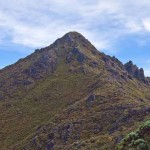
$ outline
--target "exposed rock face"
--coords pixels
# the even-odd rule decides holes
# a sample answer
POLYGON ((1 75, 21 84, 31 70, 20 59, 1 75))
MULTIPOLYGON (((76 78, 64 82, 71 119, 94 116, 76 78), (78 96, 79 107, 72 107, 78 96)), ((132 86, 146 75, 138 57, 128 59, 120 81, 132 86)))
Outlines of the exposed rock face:
POLYGON ((73 48, 71 52, 68 54, 66 59, 67 63, 70 63, 73 59, 77 59, 77 61, 82 63, 85 59, 86 58, 84 54, 80 52, 81 51, 77 48, 73 48))
POLYGON ((132 61, 128 61, 130 62, 127 62, 124 66, 130 76, 131 75, 133 77, 134 77, 139 80, 147 84, 148 84, 148 80, 146 78, 144 74, 144 72, 143 68, 140 68, 140 69, 135 65, 134 65, 132 61))
POLYGON ((102 59, 106 64, 106 65, 115 69, 118 69, 116 68, 121 69, 123 70, 124 68, 124 66, 121 61, 120 61, 115 57, 114 56, 112 57, 105 55, 104 54, 102 59))
POLYGON ((114 56, 112 57, 105 55, 103 55, 102 59, 105 63, 105 66, 108 71, 118 80, 126 80, 124 81, 128 80, 128 74, 125 68, 124 67, 123 63, 120 61, 115 57, 114 56))
POLYGON ((105 55, 103 55, 102 59, 105 63, 105 65, 109 72, 111 72, 113 75, 119 79, 119 77, 120 77, 125 80, 130 79, 136 78, 137 80, 141 81, 146 84, 149 84, 149 79, 145 77, 143 68, 140 68, 140 69, 135 65, 134 65, 132 61, 130 61, 123 65, 123 63, 121 62, 116 58, 114 56, 112 57, 105 55))
POLYGON ((143 68, 140 68, 140 69, 135 65, 134 65, 132 61, 130 61, 123 65, 123 63, 113 56, 114 57, 106 56, 108 55, 103 55, 102 59, 105 63, 105 65, 109 72, 110 72, 116 77, 119 79, 119 77, 120 77, 125 80, 130 79, 136 78, 137 80, 141 81, 146 84, 149 84, 150 82, 149 78, 147 78, 145 77, 143 68))
POLYGON ((46 54, 42 56, 37 60, 39 61, 37 61, 27 69, 22 72, 24 73, 28 76, 34 79, 39 79, 43 77, 50 72, 54 72, 56 70, 57 60, 56 58, 51 56, 51 55, 46 54))
POLYGON ((138 67, 135 65, 134 65, 132 61, 127 62, 125 65, 124 65, 126 70, 127 70, 130 75, 135 76, 135 73, 138 71, 138 67))

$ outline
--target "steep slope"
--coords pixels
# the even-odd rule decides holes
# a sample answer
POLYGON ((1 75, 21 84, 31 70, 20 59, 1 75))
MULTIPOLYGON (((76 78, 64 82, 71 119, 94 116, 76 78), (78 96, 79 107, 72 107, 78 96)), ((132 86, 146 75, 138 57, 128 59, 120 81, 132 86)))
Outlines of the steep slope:
POLYGON ((26 58, 20 60, 15 64, 8 67, 0 71, 0 117, 2 121, 0 125, 1 130, 0 137, 1 139, 0 144, 2 150, 9 149, 27 149, 25 150, 34 149, 110 149, 110 147, 114 147, 123 137, 127 133, 135 129, 140 122, 149 117, 150 109, 150 88, 148 78, 145 78, 144 73, 141 69, 134 69, 133 64, 130 62, 124 65, 120 61, 114 57, 111 57, 99 52, 91 43, 80 34, 76 32, 69 32, 61 38, 57 40, 50 46, 37 50, 32 54, 26 58))

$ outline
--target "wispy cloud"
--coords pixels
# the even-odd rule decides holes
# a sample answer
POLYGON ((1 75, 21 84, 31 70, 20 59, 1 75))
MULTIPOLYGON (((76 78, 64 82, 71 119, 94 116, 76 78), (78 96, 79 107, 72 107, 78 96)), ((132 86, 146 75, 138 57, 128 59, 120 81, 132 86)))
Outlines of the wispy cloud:
POLYGON ((150 10, 150 2, 147 0, 139 1, 141 0, 135 0, 132 2, 128 0, 124 1, 116 0, 66 0, 41 0, 43 1, 35 0, 30 1, 24 0, 19 1, 15 0, 6 0, 0 2, 0 39, 6 39, 3 41, 4 43, 8 36, 10 41, 14 43, 20 44, 35 48, 44 46, 48 45, 53 42, 53 41, 67 32, 75 30, 82 33, 84 35, 99 49, 109 49, 115 51, 113 47, 119 38, 126 36, 129 34, 136 34, 139 36, 150 32, 150 16, 149 18, 150 10))

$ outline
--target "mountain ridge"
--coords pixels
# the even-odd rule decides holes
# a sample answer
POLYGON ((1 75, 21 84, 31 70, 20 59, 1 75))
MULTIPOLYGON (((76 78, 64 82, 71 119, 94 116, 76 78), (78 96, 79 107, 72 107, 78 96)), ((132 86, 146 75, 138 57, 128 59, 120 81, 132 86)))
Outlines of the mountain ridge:
MULTIPOLYGON (((75 31, 73 31, 66 33, 64 36, 58 39, 52 44, 44 48, 38 49, 35 50, 35 53, 44 53, 44 51, 49 51, 54 48, 59 47, 59 46, 62 42, 63 44, 66 43, 73 47, 78 47, 77 42, 75 41, 82 42, 83 46, 84 44, 93 47, 89 50, 92 50, 92 54, 98 54, 98 53, 104 56, 105 57, 101 59, 109 64, 110 58, 113 61, 117 61, 115 62, 120 63, 120 66, 123 67, 122 64, 124 65, 124 67, 128 73, 130 75, 144 82, 145 83, 149 83, 147 82, 146 81, 146 77, 145 77, 143 68, 141 68, 139 69, 136 65, 135 66, 131 60, 128 62, 124 64, 120 61, 113 56, 114 57, 110 57, 107 55, 103 54, 103 53, 98 51, 86 38, 79 33, 75 31), (138 75, 139 73, 139 77, 138 75)), ((79 53, 80 49, 72 49, 74 50, 73 53, 79 53)), ((12 66, 13 64, 9 66, 8 66, 5 68, 0 70, 1 73, 2 71, 2 70, 6 69, 12 66)), ((15 64, 23 60, 25 58, 18 60, 15 64)), ((31 57, 34 53, 32 53, 32 54, 26 57, 26 58, 31 57)), ((48 59, 48 57, 44 56, 46 57, 42 59, 48 59)), ((84 52, 80 52, 82 56, 82 54, 84 52)), ((58 51, 57 49, 57 53, 59 53, 58 51)), ((85 51, 84 53, 86 53, 85 51)), ((81 59, 82 61, 82 58, 81 59)))
POLYGON ((150 109, 150 105, 149 98, 150 94, 149 79, 144 76, 144 71, 136 66, 131 62, 124 64, 115 57, 111 57, 100 52, 85 38, 80 34, 76 32, 69 32, 49 46, 44 48, 38 49, 34 53, 12 65, 0 71, 0 116, 3 121, 0 125, 2 129, 1 140, 2 150, 9 149, 21 149, 25 150, 34 149, 79 149, 89 149, 90 147, 93 149, 110 149, 110 147, 115 148, 116 144, 130 131, 134 130, 139 124, 149 117, 150 109))

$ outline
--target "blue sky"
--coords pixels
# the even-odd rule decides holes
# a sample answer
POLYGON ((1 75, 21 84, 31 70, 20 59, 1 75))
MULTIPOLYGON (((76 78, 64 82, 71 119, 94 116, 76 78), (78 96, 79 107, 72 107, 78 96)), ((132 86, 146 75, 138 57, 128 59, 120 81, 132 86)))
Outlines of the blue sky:
POLYGON ((66 33, 70 31, 77 31, 84 35, 87 38, 96 46, 98 50, 110 55, 118 58, 124 63, 131 60, 140 67, 143 67, 147 76, 150 76, 150 0, 133 0, 135 1, 128 0, 122 1, 124 0, 41 0, 0 0, 0 69, 15 62, 19 59, 24 57, 33 52, 37 48, 44 47, 51 44, 58 38, 62 36, 66 33))

